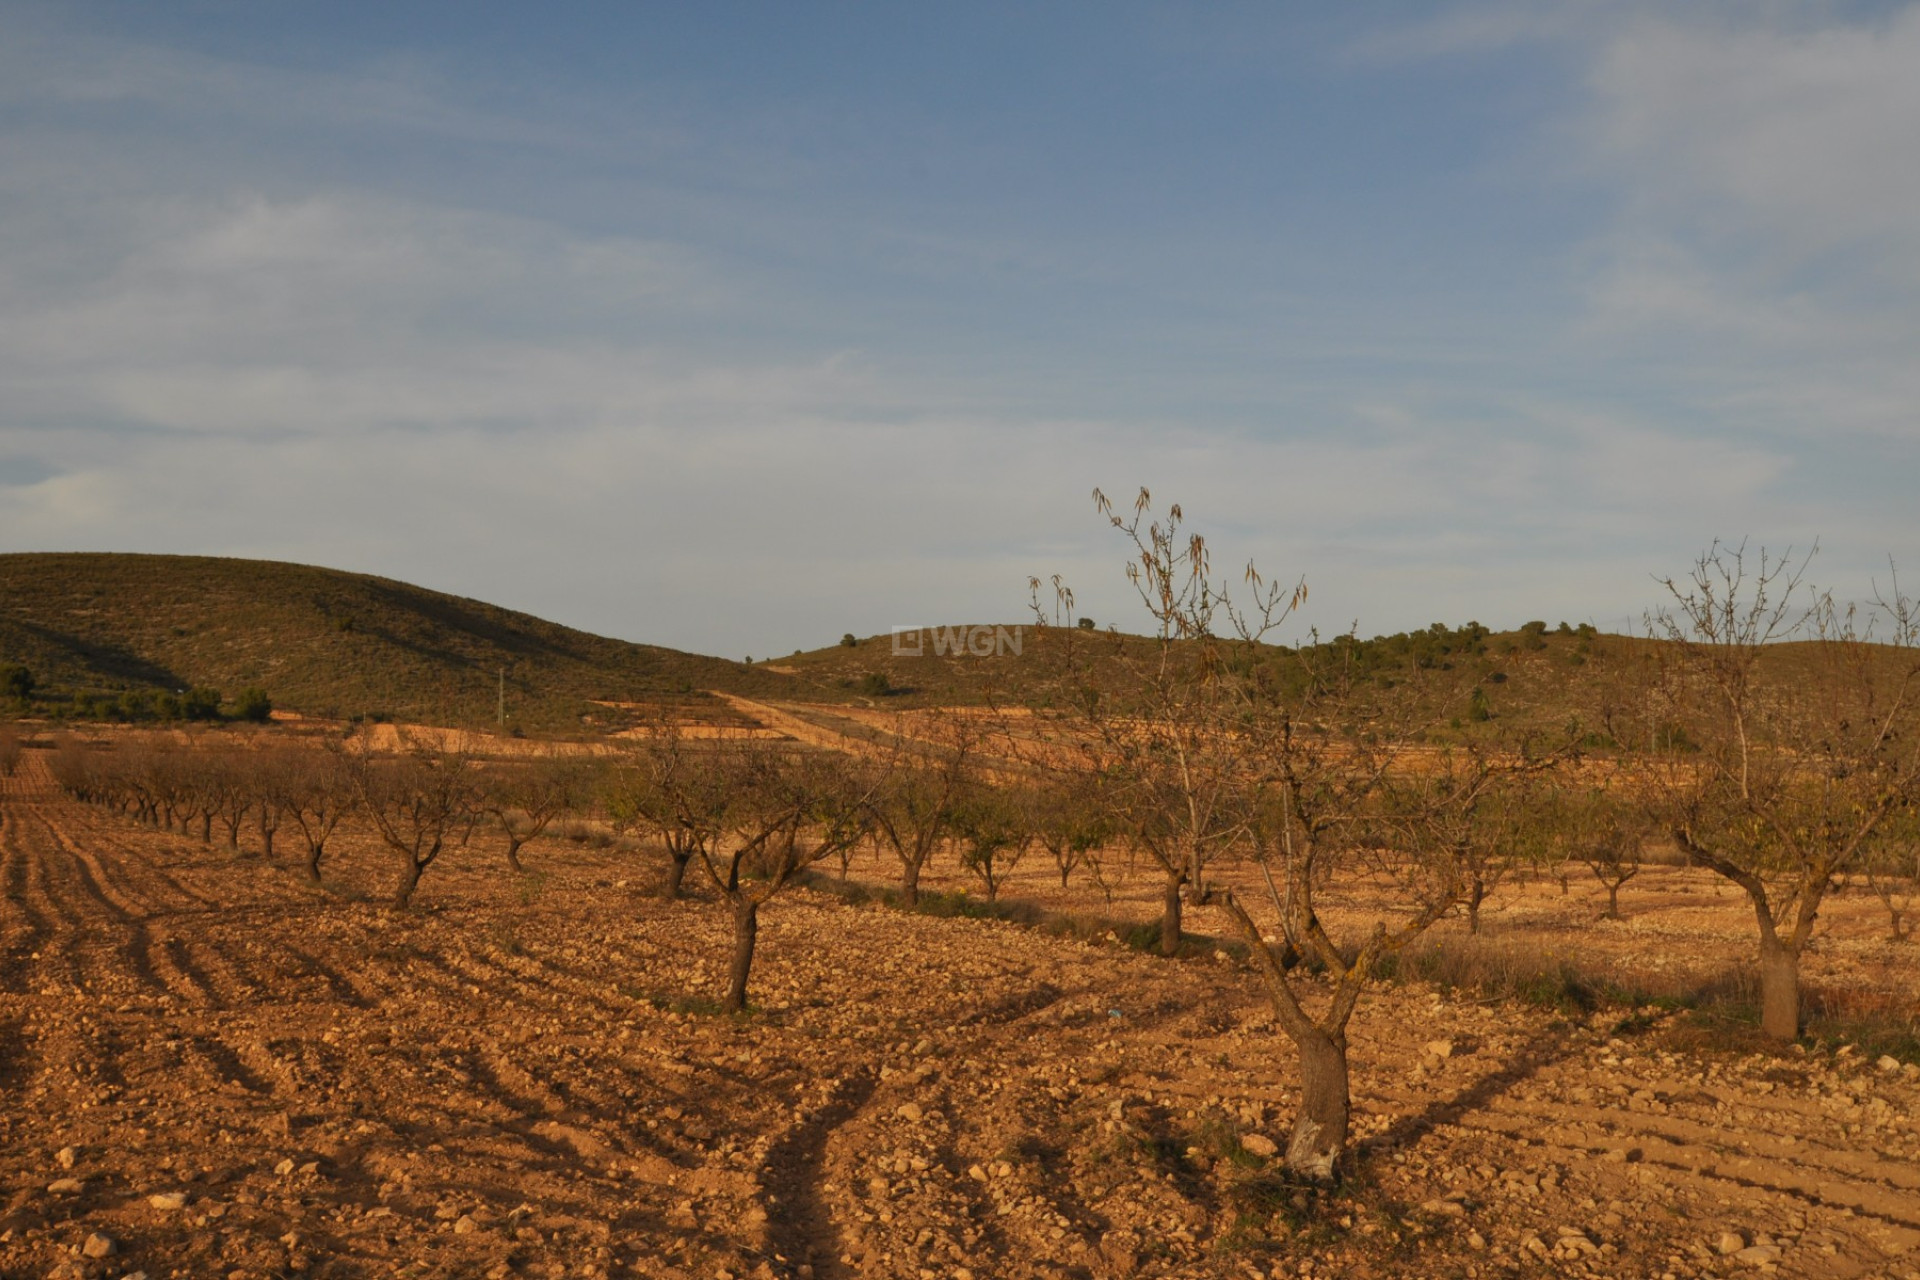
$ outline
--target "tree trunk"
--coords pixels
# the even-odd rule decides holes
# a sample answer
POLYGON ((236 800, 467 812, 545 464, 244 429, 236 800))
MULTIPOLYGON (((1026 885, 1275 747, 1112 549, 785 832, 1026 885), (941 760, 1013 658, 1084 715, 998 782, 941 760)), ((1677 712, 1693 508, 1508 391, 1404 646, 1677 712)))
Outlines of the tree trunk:
POLYGON ((757 903, 743 902, 736 904, 734 914, 734 951, 724 1009, 730 1013, 739 1013, 745 1011, 747 989, 757 935, 757 903))
POLYGON ((661 894, 665 900, 678 900, 682 895, 685 875, 691 856, 689 852, 670 851, 670 860, 661 894))
POLYGON ((1320 1182, 1331 1182, 1347 1139, 1350 1116, 1349 1075, 1345 1044, 1315 1027, 1304 1037, 1294 1036, 1301 1056, 1302 1099, 1286 1154, 1286 1167, 1296 1174, 1320 1182))
POLYGON ((400 882, 396 890, 392 905, 397 910, 403 910, 407 908, 420 880, 424 867, 418 860, 410 856, 406 856, 401 860, 402 873, 400 882))
POLYGON ((1612 920, 1619 920, 1623 918, 1619 912, 1618 895, 1621 887, 1620 883, 1608 883, 1606 886, 1608 894, 1608 906, 1604 918, 1612 920))
POLYGON ((1467 905, 1469 935, 1477 935, 1480 930, 1480 910, 1486 896, 1485 882, 1477 876, 1472 879, 1467 905))
POLYGON ((321 882, 320 866, 323 854, 323 845, 310 845, 306 861, 306 872, 309 882, 318 886, 321 882))
POLYGON ((910 908, 918 905, 919 897, 919 881, 921 866, 918 862, 910 861, 903 863, 901 892, 904 905, 910 908))
POLYGON ((272 860, 274 853, 274 844, 277 828, 263 823, 260 828, 262 839, 263 856, 268 860, 272 860))
POLYGON ((211 812, 201 814, 201 822, 200 839, 203 844, 210 844, 213 818, 211 812))
POLYGON ((1163 901, 1163 909, 1159 950, 1162 955, 1171 957, 1177 954, 1182 936, 1182 889, 1184 876, 1176 873, 1168 874, 1163 901))
POLYGON ((1761 996, 1761 1029, 1764 1035, 1777 1041, 1792 1041, 1798 1038, 1801 1028, 1800 987, 1797 951, 1777 941, 1763 940, 1760 962, 1761 996))
POLYGON ((519 851, 523 842, 522 838, 509 831, 507 834, 508 842, 506 853, 506 859, 511 870, 516 873, 524 872, 524 868, 519 857, 519 851))

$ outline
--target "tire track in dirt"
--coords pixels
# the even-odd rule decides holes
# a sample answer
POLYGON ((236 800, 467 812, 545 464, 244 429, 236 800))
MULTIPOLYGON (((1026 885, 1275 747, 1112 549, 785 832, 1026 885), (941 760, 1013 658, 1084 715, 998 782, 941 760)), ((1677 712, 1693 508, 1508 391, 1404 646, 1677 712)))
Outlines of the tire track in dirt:
POLYGON ((128 836, 139 833, 172 837, 176 834, 169 829, 145 826, 126 816, 71 801, 56 787, 45 765, 38 765, 33 773, 18 780, 20 798, 74 855, 87 860, 104 883, 116 877, 121 883, 114 890, 128 900, 121 904, 132 914, 156 915, 171 911, 229 910, 237 904, 216 900, 188 888, 156 861, 152 850, 128 836), (110 864, 95 851, 114 853, 110 864))
POLYGON ((197 937, 173 940, 168 946, 177 948, 176 961, 189 971, 198 975, 209 991, 215 1007, 225 1009, 241 1008, 253 1003, 263 994, 263 988, 248 977, 211 936, 203 934, 197 937))
POLYGON ((43 806, 34 804, 28 812, 43 831, 46 839, 66 857, 88 896, 102 905, 107 915, 121 923, 151 914, 151 904, 114 883, 114 879, 97 856, 67 834, 48 817, 43 806))
POLYGON ((610 995, 607 990, 611 980, 606 973, 589 974, 558 960, 528 952, 518 959, 537 970, 536 979, 556 992, 567 992, 610 1013, 624 1013, 631 1009, 634 1000, 624 995, 610 995))
POLYGON ((67 987, 84 990, 87 974, 78 952, 88 921, 61 887, 58 861, 49 857, 36 826, 22 822, 15 830, 15 846, 21 850, 25 865, 20 898, 26 909, 45 923, 45 930, 37 940, 38 959, 33 959, 30 983, 35 979, 43 984, 63 979, 67 987))
POLYGON ((840 1261, 850 1244, 825 1188, 827 1152, 831 1140, 868 1105, 878 1081, 872 1070, 858 1069, 834 1077, 820 1105, 786 1130, 769 1151, 766 1163, 770 1176, 763 1181, 768 1195, 768 1246, 774 1251, 797 1263, 811 1264, 816 1280, 844 1280, 854 1273, 840 1261))
MULTIPOLYGON (((817 1275, 842 1280, 864 1272, 879 1254, 895 1253, 895 1266, 911 1269, 885 1237, 886 1224, 903 1214, 949 1225, 912 1244, 912 1251, 936 1251, 923 1265, 948 1268, 960 1257, 1022 1257, 1038 1260, 1100 1228, 1100 1217, 1064 1190, 1047 1199, 1048 1222, 1067 1222, 1061 1238, 1028 1235, 965 1171, 975 1162, 961 1152, 964 1144, 980 1139, 949 1084, 928 1085, 929 1076, 903 1069, 870 1073, 864 1068, 846 1073, 823 1105, 789 1130, 769 1214, 769 1240, 793 1258, 807 1258, 817 1275), (771 1216, 783 1202, 792 1210, 782 1218, 771 1216), (890 1189, 882 1193, 871 1183, 885 1179, 890 1189)), ((1033 1054, 1053 1055, 1036 1033, 1056 1007, 1087 992, 1042 980, 953 1018, 940 1050, 948 1063, 994 1062, 997 1077, 1020 1079, 1031 1070, 1033 1054)))
POLYGON ((13 829, 13 845, 28 864, 33 883, 23 887, 23 902, 36 894, 55 911, 49 934, 61 935, 59 949, 77 987, 121 995, 164 991, 168 985, 153 965, 145 920, 152 910, 144 896, 119 889, 101 861, 63 831, 58 820, 74 807, 34 802, 17 810, 26 819, 13 829))
MULTIPOLYGON (((311 960, 301 960, 282 945, 265 946, 259 939, 259 928, 240 931, 223 927, 204 931, 205 960, 215 977, 229 984, 237 994, 229 998, 236 1005, 245 1005, 265 993, 284 993, 276 997, 282 1000, 301 1000, 302 988, 310 977, 319 979, 329 998, 341 998, 341 991, 346 991, 345 1002, 358 1008, 365 1004, 339 974, 311 960)), ((293 913, 273 912, 276 916, 298 918, 293 913)))
POLYGON ((0 896, 0 907, 4 908, 4 941, 0 943, 0 991, 23 992, 28 984, 27 966, 33 953, 52 930, 51 922, 28 898, 29 857, 19 837, 19 820, 12 803, 0 804, 0 896))
POLYGON ((493 1136, 517 1141, 542 1162, 574 1163, 583 1158, 611 1169, 625 1164, 658 1169, 662 1160, 671 1163, 671 1153, 643 1130, 634 1130, 621 1123, 623 1113, 602 1108, 584 1115, 577 1109, 568 1109, 538 1074, 503 1054, 476 1046, 461 1046, 444 1051, 444 1060, 455 1083, 447 1087, 444 1097, 461 1101, 460 1112, 493 1136))

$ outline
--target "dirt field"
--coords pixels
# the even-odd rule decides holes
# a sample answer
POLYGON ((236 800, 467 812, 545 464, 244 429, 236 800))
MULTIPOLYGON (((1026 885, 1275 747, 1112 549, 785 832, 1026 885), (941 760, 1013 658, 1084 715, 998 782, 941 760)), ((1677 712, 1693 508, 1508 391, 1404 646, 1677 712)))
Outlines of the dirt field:
MULTIPOLYGON (((766 912, 751 1017, 738 1023, 707 1011, 725 973, 726 918, 713 903, 650 900, 651 866, 552 840, 528 848, 531 877, 507 877, 491 844, 453 853, 429 873, 412 914, 304 886, 290 870, 132 825, 59 797, 32 752, 19 777, 0 784, 0 1193, 0 1276, 417 1276, 932 1277, 1700 1275, 1920 1276, 1920 1072, 1828 1050, 1780 1057, 1685 1051, 1657 1017, 1619 1009, 1589 1018, 1442 996, 1418 984, 1382 989, 1355 1020, 1358 1173, 1340 1191, 1319 1196, 1285 1185, 1248 1146, 1286 1138, 1293 1057, 1232 961, 1172 962, 993 922, 935 919, 798 891, 766 912)), ((1591 894, 1542 885, 1490 918, 1490 928, 1567 933, 1567 945, 1713 970, 1744 942, 1739 903, 1675 871, 1628 886, 1629 922, 1593 927, 1591 894)), ((1910 962, 1871 937, 1870 911, 1851 903, 1813 960, 1813 978, 1912 985, 1910 962)), ((389 873, 370 845, 346 838, 330 873, 343 887, 379 892, 389 873)), ((1011 891, 1053 892, 1036 861, 1011 891)))

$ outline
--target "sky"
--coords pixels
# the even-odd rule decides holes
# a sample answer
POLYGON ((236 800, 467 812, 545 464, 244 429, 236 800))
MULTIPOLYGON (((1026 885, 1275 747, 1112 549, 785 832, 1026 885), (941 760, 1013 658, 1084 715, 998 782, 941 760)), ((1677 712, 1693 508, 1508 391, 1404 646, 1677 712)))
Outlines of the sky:
POLYGON ((1231 583, 1244 563, 1310 587, 1295 633, 1566 619, 1626 630, 1715 538, 1819 551, 1811 576, 1856 599, 1920 556, 1920 5, 1750 4, 715 4, 303 3, 287 0, 0 3, 0 550, 148 551, 277 558, 387 575, 628 639, 732 656, 780 654, 903 625, 1021 620, 1030 576, 1062 575, 1089 617, 1144 630, 1123 571, 1128 548, 1095 512, 1091 491, 1179 504, 1231 583))

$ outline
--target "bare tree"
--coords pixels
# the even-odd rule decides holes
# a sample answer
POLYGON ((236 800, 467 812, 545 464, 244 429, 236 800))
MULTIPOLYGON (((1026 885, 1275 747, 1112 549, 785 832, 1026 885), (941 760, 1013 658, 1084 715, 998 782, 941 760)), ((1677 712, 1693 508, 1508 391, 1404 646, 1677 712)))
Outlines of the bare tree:
POLYGON ((951 833, 957 805, 977 775, 974 757, 979 744, 977 728, 957 718, 946 721, 947 740, 938 742, 910 741, 904 732, 895 734, 897 746, 883 785, 876 789, 871 800, 871 825, 901 865, 901 898, 908 907, 918 903, 920 876, 941 844, 951 833))
POLYGON ((225 830, 227 847, 237 850, 239 846, 239 831, 255 804, 259 794, 258 761, 248 758, 251 754, 228 748, 209 752, 201 775, 211 809, 225 830))
POLYGON ((72 733, 61 733, 55 737, 50 760, 50 769, 55 782, 65 793, 85 803, 93 803, 105 793, 103 773, 90 744, 72 733))
MULTIPOLYGON (((1362 678, 1351 639, 1281 651, 1261 641, 1305 599, 1305 585, 1271 586, 1250 565, 1245 574, 1251 604, 1243 613, 1213 574, 1205 542, 1179 532, 1180 511, 1154 522, 1144 491, 1128 520, 1112 515, 1103 497, 1096 500, 1135 548, 1130 573, 1157 628, 1148 661, 1117 660, 1077 683, 1087 694, 1097 766, 1126 790, 1130 827, 1170 882, 1189 882, 1203 893, 1206 864, 1232 850, 1250 850, 1261 871, 1284 936, 1269 938, 1234 893, 1215 892, 1250 952, 1276 1020, 1301 1056, 1302 1097, 1284 1160, 1293 1174, 1318 1181, 1334 1177, 1352 1119, 1347 1026, 1380 963, 1457 908, 1474 876, 1464 853, 1488 844, 1486 794, 1514 772, 1468 754, 1414 760, 1403 744, 1418 740, 1424 703, 1415 693, 1362 678), (1374 919, 1338 939, 1316 907, 1331 885, 1369 884, 1387 904, 1374 919), (1326 979, 1308 981, 1311 960, 1326 979), (1101 678, 1118 690, 1105 697, 1101 678)), ((1178 893, 1169 891, 1162 943, 1177 929, 1178 893)))
POLYGON ((517 873, 524 870, 518 853, 525 844, 539 837, 559 817, 577 807, 587 790, 584 772, 577 764, 555 756, 527 764, 509 765, 484 781, 482 806, 498 825, 507 841, 506 856, 509 867, 517 873))
POLYGON ((1302 1097, 1284 1160, 1291 1171, 1309 1179, 1330 1181, 1345 1150, 1351 1114, 1347 1027, 1382 958, 1397 953, 1456 907, 1467 879, 1455 861, 1461 844, 1451 823, 1426 821, 1419 804, 1445 804, 1457 798, 1444 787, 1409 804, 1404 787, 1397 804, 1381 795, 1396 756, 1377 730, 1398 709, 1377 704, 1337 656, 1324 667, 1312 667, 1305 691, 1270 708, 1255 736, 1260 785, 1257 837, 1251 844, 1281 926, 1281 938, 1270 941, 1238 899, 1227 895, 1224 906, 1249 950, 1279 1027, 1294 1042, 1301 1061, 1302 1097), (1346 942, 1335 938, 1316 907, 1321 894, 1335 884, 1372 880, 1390 905, 1380 917, 1346 942), (1295 968, 1309 958, 1319 964, 1331 989, 1316 998, 1295 968))
POLYGON ((1089 860, 1096 850, 1113 836, 1113 826, 1099 791, 1099 780, 1081 772, 1052 771, 1031 793, 1031 820, 1036 841, 1048 852, 1059 874, 1062 888, 1067 888, 1072 873, 1089 860))
POLYGON ((1006 786, 996 786, 983 782, 972 786, 955 807, 953 829, 960 842, 962 866, 982 881, 989 902, 994 902, 1005 879, 1015 869, 1035 840, 1031 797, 1006 786))
POLYGON ((284 813, 300 831, 305 848, 304 867, 308 880, 315 885, 321 883, 321 867, 327 843, 343 819, 357 804, 355 772, 340 746, 329 744, 325 749, 289 752, 282 780, 284 813))
POLYGON ((1869 886, 1881 902, 1888 915, 1888 940, 1892 942, 1911 941, 1915 935, 1915 929, 1909 918, 1920 905, 1920 817, 1909 807, 1877 833, 1865 851, 1861 864, 1869 886))
POLYGON ((466 752, 415 746, 407 753, 391 760, 380 760, 367 750, 348 756, 358 800, 385 845, 397 858, 399 875, 392 901, 394 908, 402 911, 409 905, 424 872, 439 858, 449 839, 469 827, 478 810, 478 784, 466 752))
POLYGON ((729 809, 727 837, 699 847, 702 865, 728 905, 733 917, 733 954, 724 1006, 728 1012, 743 1012, 758 935, 759 912, 802 871, 868 835, 875 810, 873 801, 882 773, 840 754, 753 743, 731 750, 726 759, 713 761, 711 767, 725 770, 735 798, 729 809))
POLYGON ((213 823, 220 807, 222 779, 219 766, 195 739, 187 749, 170 758, 173 789, 183 819, 183 831, 194 831, 202 844, 211 844, 213 823))
MULTIPOLYGON (((1160 950, 1175 955, 1181 942, 1183 895, 1206 901, 1205 865, 1246 837, 1244 731, 1251 687, 1235 668, 1306 599, 1304 581, 1289 587, 1264 582, 1250 564, 1245 572, 1252 606, 1238 609, 1212 573, 1209 548, 1200 535, 1182 531, 1183 513, 1176 503, 1156 519, 1149 492, 1142 488, 1129 515, 1117 515, 1104 493, 1094 490, 1095 507, 1130 545, 1126 572, 1155 628, 1145 647, 1114 637, 1105 645, 1062 646, 1068 684, 1083 693, 1072 735, 1086 756, 1086 774, 1108 780, 1116 815, 1138 848, 1159 868, 1163 878, 1160 950)), ((1030 579, 1035 620, 1044 631, 1061 613, 1042 604, 1039 578, 1030 579)), ((1055 600, 1071 610, 1071 592, 1055 577, 1055 600)))
POLYGON ((150 820, 170 833, 178 823, 181 834, 189 833, 193 790, 188 753, 179 750, 169 737, 150 738, 141 748, 131 775, 144 794, 150 820))
POLYGON ((1554 816, 1542 785, 1543 777, 1571 753, 1570 743, 1541 755, 1528 735, 1515 739, 1502 734, 1442 749, 1434 760, 1414 768, 1387 771, 1381 779, 1388 805, 1403 824, 1400 843, 1426 865, 1446 868, 1459 882, 1460 908, 1466 917, 1470 936, 1479 934, 1482 907, 1516 869, 1538 860, 1554 816))
POLYGON ((1856 866, 1885 822, 1913 800, 1920 777, 1920 662, 1915 661, 1920 621, 1896 582, 1867 621, 1804 583, 1805 562, 1715 543, 1681 581, 1666 580, 1671 603, 1649 619, 1651 632, 1666 643, 1657 694, 1680 731, 1664 734, 1647 762, 1660 818, 1687 859, 1737 885, 1751 903, 1758 933, 1762 1032, 1778 1041, 1796 1039, 1801 1029, 1800 959, 1835 877, 1856 866), (1886 628, 1875 643, 1874 622, 1886 628))
POLYGON ((1643 869, 1644 839, 1638 824, 1622 804, 1603 791, 1575 799, 1564 819, 1572 854, 1583 862, 1607 892, 1608 901, 1602 919, 1624 920, 1619 905, 1619 891, 1643 869))
POLYGON ((285 746, 260 744, 251 754, 248 764, 248 780, 252 797, 252 807, 261 843, 261 855, 270 861, 274 857, 277 834, 284 822, 289 797, 291 766, 288 750, 285 746))
POLYGON ((1131 850, 1117 847, 1109 840, 1088 848, 1083 854, 1080 862, 1101 894, 1108 910, 1112 910, 1117 892, 1123 885, 1131 868, 1131 850))
POLYGON ((669 900, 680 898, 688 865, 712 847, 726 829, 733 784, 732 755, 721 747, 701 747, 683 737, 675 723, 663 722, 652 729, 641 749, 614 771, 606 783, 606 804, 616 827, 648 831, 660 839, 669 859, 660 895, 669 900))

